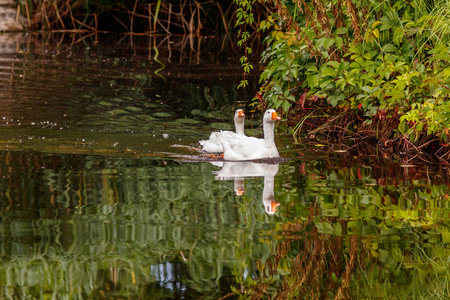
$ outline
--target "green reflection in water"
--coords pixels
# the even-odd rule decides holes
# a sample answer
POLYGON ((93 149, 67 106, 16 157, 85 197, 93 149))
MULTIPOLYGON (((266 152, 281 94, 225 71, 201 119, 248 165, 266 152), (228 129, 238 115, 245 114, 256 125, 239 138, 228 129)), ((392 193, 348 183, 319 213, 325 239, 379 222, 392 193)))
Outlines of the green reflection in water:
POLYGON ((208 163, 181 163, 160 160, 73 155, 47 155, 36 153, 1 152, 1 162, 1 246, 0 285, 4 286, 3 297, 43 296, 61 298, 112 297, 154 297, 154 293, 176 297, 194 297, 198 295, 215 298, 230 289, 226 281, 231 275, 230 271, 238 262, 241 243, 251 244, 251 253, 244 254, 253 258, 267 258, 271 248, 265 243, 259 243, 261 232, 273 227, 272 216, 265 214, 262 200, 263 182, 262 178, 246 179, 244 197, 235 196, 234 182, 215 180, 213 172, 220 168, 208 163))
POLYGON ((251 279, 244 270, 235 268, 238 284, 233 289, 236 294, 245 294, 257 297, 267 294, 280 299, 300 298, 305 299, 446 299, 449 293, 450 261, 450 203, 448 199, 449 189, 446 181, 438 180, 439 174, 427 172, 426 167, 409 167, 384 170, 383 175, 374 175, 379 166, 369 167, 340 166, 330 161, 325 166, 319 160, 299 164, 298 171, 291 174, 297 176, 284 184, 287 190, 278 193, 282 207, 280 212, 284 217, 283 221, 277 222, 278 242, 269 258, 258 261, 258 270, 251 279))

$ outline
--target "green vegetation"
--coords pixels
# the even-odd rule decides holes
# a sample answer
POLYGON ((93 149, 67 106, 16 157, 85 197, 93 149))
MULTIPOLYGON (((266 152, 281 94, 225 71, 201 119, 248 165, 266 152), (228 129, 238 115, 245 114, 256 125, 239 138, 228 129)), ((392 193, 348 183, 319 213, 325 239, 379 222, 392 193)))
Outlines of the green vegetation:
POLYGON ((439 150, 442 159, 448 158, 446 141, 449 142, 450 86, 449 48, 450 44, 450 13, 448 1, 344 1, 340 0, 300 1, 296 2, 273 0, 277 12, 260 23, 260 28, 268 33, 266 40, 267 47, 262 57, 267 65, 259 80, 263 83, 259 97, 275 108, 282 108, 288 115, 295 134, 305 130, 316 135, 321 132, 329 137, 348 137, 355 134, 361 139, 371 139, 380 143, 395 142, 398 149, 411 148, 422 151, 428 146, 443 146, 439 150))

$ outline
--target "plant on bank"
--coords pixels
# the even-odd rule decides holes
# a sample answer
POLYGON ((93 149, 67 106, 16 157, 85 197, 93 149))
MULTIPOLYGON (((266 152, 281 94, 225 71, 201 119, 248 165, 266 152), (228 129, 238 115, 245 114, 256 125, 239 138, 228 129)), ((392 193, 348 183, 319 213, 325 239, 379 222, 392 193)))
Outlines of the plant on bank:
POLYGON ((410 142, 417 142, 420 136, 438 136, 445 141, 449 140, 450 116, 450 64, 449 48, 450 44, 450 9, 447 1, 376 1, 324 0, 289 2, 274 0, 277 12, 260 23, 260 29, 269 32, 266 42, 267 47, 261 58, 268 64, 259 79, 263 84, 261 92, 270 106, 283 109, 287 114, 296 106, 313 106, 316 99, 324 99, 333 107, 360 115, 366 125, 380 119, 394 119, 399 134, 409 138, 410 142))
POLYGON ((249 60, 248 56, 252 54, 252 49, 247 46, 247 42, 250 36, 250 33, 247 26, 251 26, 254 22, 254 16, 252 12, 252 0, 234 0, 237 7, 235 12, 236 18, 235 26, 238 30, 237 34, 238 38, 237 45, 244 48, 244 55, 240 58, 240 62, 244 71, 243 78, 237 88, 244 88, 248 85, 248 81, 246 77, 250 72, 253 68, 252 64, 249 60))

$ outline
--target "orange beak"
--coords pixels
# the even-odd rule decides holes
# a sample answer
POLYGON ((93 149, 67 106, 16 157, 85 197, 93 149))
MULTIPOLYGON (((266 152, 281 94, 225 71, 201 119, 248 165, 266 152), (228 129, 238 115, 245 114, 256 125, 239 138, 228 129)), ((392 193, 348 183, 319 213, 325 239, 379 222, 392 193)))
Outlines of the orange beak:
POLYGON ((281 205, 280 204, 279 202, 275 201, 271 201, 271 210, 272 212, 276 212, 277 206, 281 205))
POLYGON ((273 112, 272 115, 271 119, 274 121, 280 121, 281 119, 276 112, 273 112))
POLYGON ((245 118, 245 114, 244 113, 241 109, 238 113, 238 117, 241 118, 245 118))
POLYGON ((244 195, 245 191, 244 189, 239 189, 236 191, 236 195, 240 196, 244 195))

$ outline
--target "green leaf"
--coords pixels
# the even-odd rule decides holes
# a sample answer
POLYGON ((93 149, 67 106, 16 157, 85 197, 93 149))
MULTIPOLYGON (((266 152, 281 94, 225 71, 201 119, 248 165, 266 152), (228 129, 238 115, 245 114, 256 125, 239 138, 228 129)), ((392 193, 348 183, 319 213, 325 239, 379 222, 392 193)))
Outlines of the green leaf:
POLYGON ((372 92, 370 87, 368 86, 364 86, 360 88, 362 89, 360 90, 362 90, 368 93, 368 94, 372 94, 370 93, 372 92))
POLYGON ((273 104, 275 109, 279 109, 277 108, 281 105, 282 101, 281 99, 280 101, 278 95, 275 95, 270 99, 273 104))
POLYGON ((339 90, 344 90, 344 89, 346 85, 346 80, 344 79, 340 79, 336 81, 336 85, 341 89, 339 90))
POLYGON ((282 104, 281 105, 282 109, 287 113, 289 110, 291 106, 291 103, 289 101, 283 100, 282 104))
POLYGON ((308 71, 314 72, 318 72, 318 70, 316 66, 314 65, 310 66, 307 70, 308 71))
POLYGON ((319 48, 323 46, 324 42, 326 39, 327 38, 322 38, 318 39, 315 43, 316 47, 319 48))
POLYGON ((276 34, 275 38, 278 40, 281 40, 285 38, 285 36, 283 32, 282 31, 278 31, 276 34))
POLYGON ((392 44, 388 44, 382 47, 382 51, 389 53, 392 52, 397 52, 398 49, 392 44))
POLYGON ((405 134, 408 130, 409 128, 406 122, 402 121, 399 125, 398 128, 400 132, 400 133, 405 134))
POLYGON ((296 68, 292 68, 291 67, 290 72, 293 78, 297 78, 298 76, 298 69, 296 68))
POLYGON ((343 40, 342 38, 338 36, 338 37, 335 38, 334 41, 335 39, 335 44, 337 48, 341 48, 343 45, 343 40))
POLYGON ((333 271, 331 274, 331 278, 334 283, 338 283, 339 281, 337 276, 333 271))
POLYGON ((372 58, 370 53, 365 53, 364 56, 365 59, 370 60, 372 58))
POLYGON ((323 75, 326 76, 335 76, 337 75, 337 71, 333 68, 329 67, 326 67, 322 72, 323 75))
POLYGON ((266 27, 266 22, 269 26, 271 24, 266 20, 262 20, 260 23, 260 24, 259 28, 261 29, 265 29, 266 27))
POLYGON ((376 21, 372 23, 371 28, 373 29, 378 25, 382 23, 380 21, 376 21))
POLYGON ((423 122, 418 122, 420 123, 416 124, 415 129, 416 130, 419 132, 421 132, 423 130, 424 124, 423 122))
POLYGON ((340 63, 336 61, 331 61, 327 62, 327 65, 334 67, 335 69, 339 69, 340 63))
POLYGON ((345 34, 348 32, 348 29, 344 27, 341 27, 336 30, 336 34, 340 35, 345 34))
POLYGON ((393 41, 395 45, 399 46, 402 41, 404 36, 404 32, 403 28, 399 27, 397 27, 394 32, 393 37, 393 41))
POLYGON ((338 105, 340 98, 336 96, 330 96, 329 99, 329 103, 334 107, 338 105))
POLYGON ((341 62, 338 69, 338 73, 341 74, 345 71, 343 70, 347 70, 348 69, 350 64, 348 62, 342 61, 344 62, 341 62))
POLYGON ((414 143, 418 140, 418 136, 414 130, 409 136, 409 140, 413 143, 414 143))
POLYGON ((269 74, 268 70, 266 70, 268 69, 264 70, 260 76, 260 80, 259 81, 260 83, 268 79, 270 75, 269 74))
POLYGON ((326 38, 323 44, 324 49, 328 50, 333 44, 334 46, 335 40, 332 38, 326 38))
POLYGON ((444 75, 446 79, 449 77, 450 77, 450 67, 448 67, 444 69, 443 72, 444 75))
POLYGON ((317 75, 311 75, 313 76, 308 76, 307 79, 308 86, 311 88, 315 88, 319 83, 319 79, 317 75))
POLYGON ((334 84, 333 84, 335 80, 332 78, 330 79, 321 81, 319 85, 319 87, 323 90, 334 90, 334 84))

